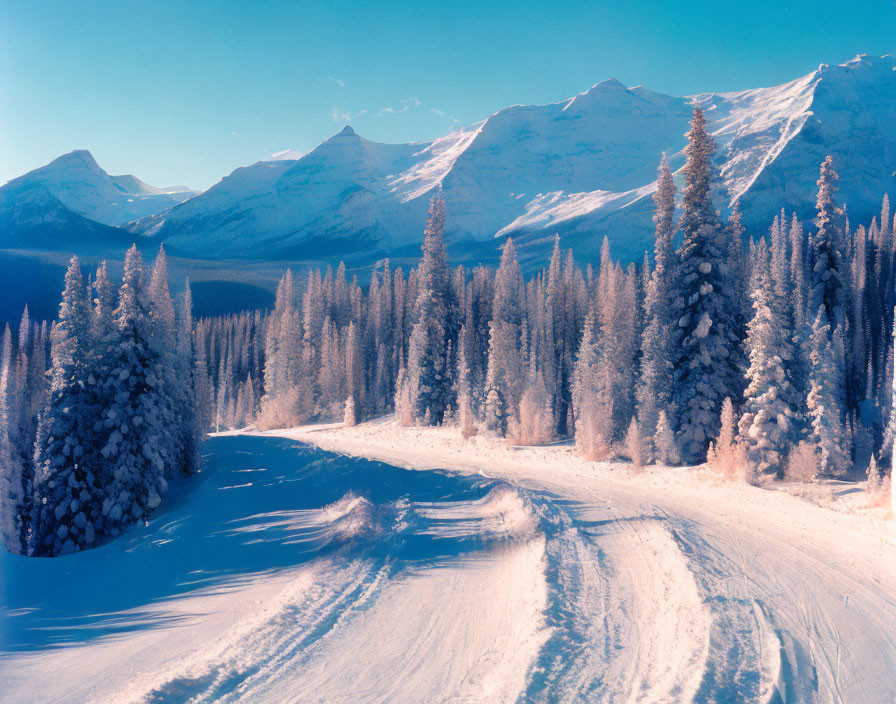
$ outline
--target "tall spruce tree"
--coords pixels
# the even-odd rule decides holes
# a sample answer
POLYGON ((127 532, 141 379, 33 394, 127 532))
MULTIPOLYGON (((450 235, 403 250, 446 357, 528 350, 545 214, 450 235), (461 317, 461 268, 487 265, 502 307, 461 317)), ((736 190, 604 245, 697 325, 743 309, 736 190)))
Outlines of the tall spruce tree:
POLYGON ((414 310, 414 321, 410 339, 407 364, 407 373, 410 386, 413 414, 418 423, 427 421, 435 425, 440 424, 452 402, 452 382, 448 354, 452 325, 448 315, 452 307, 452 298, 446 252, 443 240, 445 217, 444 201, 440 193, 432 198, 427 226, 424 233, 423 254, 417 277, 417 295, 414 310))
POLYGON ((710 441, 717 434, 722 402, 727 397, 739 397, 742 386, 738 352, 741 338, 738 322, 740 302, 732 294, 728 239, 719 221, 711 196, 714 169, 711 159, 715 146, 706 126, 704 115, 699 108, 695 108, 686 150, 687 160, 685 168, 686 183, 682 200, 682 216, 680 225, 683 235, 675 281, 676 295, 672 305, 677 326, 674 333, 673 382, 673 402, 676 408, 679 439, 683 458, 691 463, 703 461, 710 441))
POLYGON ((775 268, 777 264, 773 256, 771 273, 768 250, 764 238, 758 245, 757 272, 754 277, 755 287, 751 294, 754 314, 748 328, 747 346, 750 364, 747 374, 748 383, 739 430, 749 460, 757 472, 772 473, 783 479, 784 463, 791 447, 797 439, 795 418, 799 413, 801 401, 790 379, 793 350, 788 326, 783 324, 780 302, 776 293, 775 268))
POLYGON ((157 507, 167 486, 166 475, 171 475, 176 468, 165 465, 166 459, 174 455, 176 418, 172 400, 167 394, 161 367, 164 362, 153 342, 152 319, 143 282, 143 263, 135 245, 126 253, 122 282, 113 319, 116 334, 107 369, 103 374, 107 397, 113 400, 104 410, 99 433, 107 485, 102 509, 104 535, 117 535, 132 523, 145 518, 157 507))
POLYGON ((825 313, 824 307, 820 307, 815 318, 810 343, 810 388, 806 403, 811 422, 811 437, 818 459, 820 474, 834 476, 848 470, 850 444, 845 422, 844 397, 842 391, 844 370, 838 358, 838 351, 831 339, 837 336, 832 334, 825 313))
POLYGON ((101 381, 97 376, 91 326, 90 310, 78 259, 73 256, 65 277, 65 288, 60 306, 59 319, 52 332, 52 361, 49 406, 41 415, 35 450, 34 511, 31 552, 37 555, 67 554, 91 545, 95 540, 98 526, 102 524, 102 498, 106 487, 97 454, 95 428, 100 410, 96 390, 101 381))
POLYGON ((665 411, 669 414, 672 397, 672 343, 674 330, 671 307, 671 298, 674 270, 673 238, 675 231, 675 189, 670 167, 664 152, 659 169, 656 192, 654 196, 655 210, 654 218, 655 228, 654 267, 646 292, 644 314, 646 325, 643 335, 641 369, 637 392, 638 414, 642 434, 649 438, 654 434, 660 412, 665 411))
POLYGON ((500 266, 495 277, 494 298, 490 328, 486 389, 485 412, 487 425, 501 434, 505 433, 509 417, 516 414, 523 389, 524 375, 524 361, 522 357, 520 344, 523 319, 524 286, 512 239, 508 238, 503 248, 500 266))
POLYGON ((842 212, 835 203, 834 196, 837 189, 838 175, 834 169, 832 157, 827 155, 821 166, 818 182, 818 191, 816 205, 817 212, 814 222, 815 228, 810 235, 809 246, 809 272, 808 305, 810 319, 815 320, 820 309, 824 309, 825 318, 833 328, 845 322, 846 308, 846 272, 843 262, 843 235, 840 223, 842 212))
POLYGON ((22 553, 26 548, 22 542, 23 517, 26 510, 23 482, 23 472, 22 459, 14 447, 10 433, 11 410, 10 405, 12 399, 11 390, 12 335, 8 323, 4 330, 0 355, 0 537, 8 550, 14 553, 22 553))

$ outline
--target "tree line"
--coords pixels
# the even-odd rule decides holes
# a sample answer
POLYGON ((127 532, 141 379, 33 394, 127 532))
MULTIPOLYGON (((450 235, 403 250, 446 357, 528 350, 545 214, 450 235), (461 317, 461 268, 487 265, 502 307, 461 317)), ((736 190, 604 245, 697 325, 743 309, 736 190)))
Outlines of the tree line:
POLYGON ((601 460, 620 452, 636 462, 693 463, 735 452, 737 464, 781 478, 795 457, 827 477, 889 462, 896 425, 890 391, 893 377, 894 225, 886 195, 879 218, 854 230, 836 196, 838 178, 830 156, 820 167, 815 219, 808 227, 783 211, 774 216, 766 236, 746 238, 737 205, 723 221, 712 200, 720 178, 711 160, 715 147, 701 111, 696 108, 688 136, 680 199, 665 155, 657 172, 654 257, 624 267, 613 259, 605 237, 597 270, 579 267, 556 237, 549 265, 524 278, 512 238, 504 243, 499 267, 450 268, 443 239, 446 208, 439 194, 432 199, 419 265, 406 273, 381 261, 365 289, 340 268, 285 274, 278 286, 274 309, 192 321, 188 291, 176 314, 167 287, 163 249, 146 283, 136 247, 129 250, 116 302, 103 265, 85 288, 76 259, 69 268, 59 318, 49 329, 23 318, 16 345, 5 331, 0 382, 0 455, 6 468, 4 535, 14 551, 53 555, 95 544, 149 514, 172 477, 196 472, 198 438, 206 432, 255 424, 265 429, 315 421, 355 422, 392 411, 402 425, 457 424, 465 435, 488 431, 518 444, 537 444, 571 436, 584 456, 601 460))
POLYGON ((340 417, 349 422, 393 409, 402 424, 459 424, 466 434, 485 428, 518 443, 540 443, 571 435, 585 456, 604 459, 636 438, 640 457, 667 463, 704 461, 721 433, 730 436, 750 470, 782 477, 794 449, 810 450, 822 475, 846 473, 855 462, 886 461, 892 448, 891 386, 893 374, 894 244, 892 215, 885 195, 879 219, 853 230, 836 197, 838 177, 830 156, 820 165, 816 217, 809 228, 783 211, 774 216, 768 234, 746 242, 737 205, 724 222, 711 198, 719 177, 711 161, 715 147, 699 108, 689 130, 679 206, 674 176, 664 156, 658 169, 653 260, 625 267, 613 261, 605 238, 597 271, 579 268, 557 238, 548 267, 525 279, 511 238, 504 245, 499 268, 450 269, 443 240, 444 204, 438 195, 432 201, 420 265, 406 277, 386 264, 373 273, 368 291, 345 282, 344 271, 309 272, 301 293, 290 272, 283 278, 266 332, 264 387, 257 421, 265 428, 340 417))

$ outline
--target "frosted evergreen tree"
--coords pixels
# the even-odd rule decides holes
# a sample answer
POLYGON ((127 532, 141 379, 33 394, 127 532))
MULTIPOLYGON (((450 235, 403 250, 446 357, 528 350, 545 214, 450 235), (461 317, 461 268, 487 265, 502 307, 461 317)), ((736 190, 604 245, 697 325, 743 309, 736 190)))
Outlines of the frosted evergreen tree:
POLYGON ((632 400, 637 344, 635 330, 636 314, 635 275, 633 271, 627 276, 619 265, 610 260, 609 246, 605 238, 598 282, 597 318, 598 326, 595 332, 597 340, 598 356, 596 377, 600 384, 599 393, 608 397, 612 410, 612 424, 611 439, 622 440, 633 415, 632 400))
POLYGON ((726 398, 723 402, 720 414, 719 431, 718 436, 710 446, 707 455, 707 465, 717 470, 727 479, 733 479, 742 474, 746 460, 744 453, 744 447, 738 441, 736 434, 733 403, 730 398, 726 398))
POLYGON ((864 226, 859 226, 853 239, 852 252, 850 259, 851 294, 849 323, 852 341, 850 352, 852 381, 853 389, 866 388, 865 400, 874 398, 869 387, 873 382, 873 366, 868 363, 869 353, 867 349, 868 337, 868 317, 866 307, 867 293, 866 289, 867 277, 867 254, 868 242, 864 226))
MULTIPOLYGON (((318 286, 312 280, 306 290, 303 305, 305 312, 304 325, 296 304, 297 299, 292 271, 288 269, 279 283, 273 312, 267 322, 265 342, 264 393, 261 402, 261 419, 263 427, 284 427, 306 421, 314 412, 315 402, 320 400, 320 394, 314 391, 314 379, 318 361, 324 361, 323 356, 318 357, 316 350, 320 348, 322 333, 317 327, 318 316, 323 314, 324 303, 318 286)), ((337 360, 330 358, 328 362, 332 364, 337 360)), ((332 412, 333 408, 327 408, 326 413, 332 412)))
POLYGON ((93 350, 90 310, 77 256, 73 257, 65 276, 65 285, 58 321, 52 332, 52 361, 49 405, 41 416, 35 449, 34 509, 32 551, 35 555, 56 555, 70 553, 94 543, 101 520, 102 496, 106 488, 96 453, 95 427, 100 409, 95 389, 99 383, 93 350))
POLYGON ((739 428, 747 459, 758 472, 773 473, 783 479, 785 461, 790 448, 797 439, 795 417, 802 402, 793 386, 790 373, 793 350, 788 327, 784 322, 776 296, 777 280, 772 279, 782 275, 774 269, 781 264, 773 259, 771 273, 769 269, 769 253, 764 238, 758 245, 757 273, 754 277, 755 287, 751 294, 754 314, 748 328, 747 346, 750 364, 747 374, 748 385, 745 394, 739 428))
POLYGON ((132 523, 145 518, 158 506, 167 484, 165 476, 176 468, 165 466, 165 459, 171 457, 178 440, 174 436, 176 421, 172 400, 165 393, 165 384, 160 372, 161 357, 152 344, 152 320, 143 286, 143 268, 141 256, 136 246, 131 246, 125 257, 123 278, 113 319, 117 334, 104 381, 107 397, 112 399, 102 416, 99 433, 107 489, 102 508, 104 535, 117 535, 132 523))
POLYGON ((195 468, 197 454, 193 438, 189 437, 192 411, 189 405, 189 363, 182 362, 178 353, 178 333, 175 309, 168 285, 167 260, 164 246, 160 245, 153 267, 147 292, 147 306, 149 315, 150 344, 154 353, 154 376, 160 383, 157 393, 174 415, 175 421, 172 427, 168 429, 172 442, 166 447, 159 448, 162 461, 168 472, 177 467, 181 472, 192 472, 195 468))
POLYGON ((809 273, 808 306, 810 316, 814 321, 820 309, 824 309, 825 319, 834 327, 844 322, 846 298, 842 234, 839 222, 842 213, 834 201, 838 177, 833 165, 833 159, 829 155, 821 165, 816 206, 817 212, 814 222, 815 228, 809 238, 809 273))
POLYGON ((0 536, 9 552, 22 553, 25 548, 22 542, 23 515, 26 509, 23 485, 23 464, 20 456, 14 447, 10 435, 11 368, 12 336, 7 323, 2 340, 2 353, 0 353, 0 536))
POLYGON ((676 275, 676 296, 672 305, 677 326, 674 337, 674 359, 673 403, 676 409, 682 458, 689 462, 698 462, 704 459, 709 442, 717 433, 721 404, 725 397, 739 397, 742 386, 738 352, 741 333, 737 326, 741 301, 735 299, 730 280, 732 275, 728 262, 729 244, 711 199, 710 187, 714 172, 711 160, 715 145, 707 130, 702 110, 695 108, 686 150, 687 160, 685 168, 686 184, 682 200, 681 226, 683 241, 678 253, 679 263, 676 275))
POLYGON ((487 392, 485 404, 486 425, 502 434, 506 433, 507 418, 517 412, 524 385, 524 361, 521 355, 520 344, 523 313, 521 306, 524 291, 521 274, 512 239, 508 238, 503 248, 500 266, 495 278, 494 300, 490 328, 487 377, 487 392))
POLYGON ((196 414, 196 425, 202 434, 209 432, 212 427, 212 407, 211 400, 212 392, 208 369, 206 346, 206 327, 201 320, 196 328, 195 365, 193 372, 193 383, 192 388, 194 409, 196 414))
MULTIPOLYGON (((181 437, 181 455, 179 462, 185 475, 192 475, 200 469, 199 444, 206 430, 201 424, 201 415, 198 409, 198 400, 195 394, 197 368, 194 347, 194 330, 192 312, 192 296, 189 278, 185 282, 185 287, 180 315, 177 321, 177 334, 174 387, 176 410, 179 416, 178 424, 181 437)), ((250 408, 254 415, 254 398, 250 408)), ((250 384, 249 390, 254 394, 250 384)))
POLYGON ((739 301, 740 305, 737 310, 737 326, 739 330, 743 331, 748 320, 752 317, 752 311, 749 293, 751 289, 748 284, 748 268, 750 263, 745 256, 743 238, 745 230, 740 209, 739 201, 735 201, 724 229, 728 241, 729 292, 735 301, 739 301))
POLYGON ((355 324, 353 320, 349 325, 346 336, 344 357, 346 370, 347 390, 345 406, 345 420, 347 421, 351 418, 353 426, 357 421, 360 407, 362 403, 362 394, 363 390, 362 371, 363 362, 361 349, 357 337, 355 324))
POLYGON ((801 224, 795 212, 791 219, 789 234, 790 240, 790 267, 792 287, 790 294, 794 316, 795 330, 801 334, 807 324, 806 317, 806 304, 807 274, 805 239, 801 224))
POLYGON ((657 424, 652 443, 654 456, 657 462, 667 465, 677 465, 680 461, 680 455, 675 434, 664 410, 660 410, 659 414, 657 424))
MULTIPOLYGON (((43 405, 44 377, 45 367, 41 360, 32 359, 43 351, 31 344, 32 339, 31 334, 32 327, 28 307, 26 303, 20 322, 14 356, 15 362, 14 369, 10 368, 10 377, 8 390, 9 400, 9 431, 12 448, 22 467, 23 473, 23 490, 27 498, 32 492, 34 469, 33 460, 34 440, 36 432, 35 420, 43 405)), ((26 540, 30 522, 30 515, 25 515, 22 530, 22 540, 26 540)))
POLYGON ((649 438, 655 431, 659 413, 669 408, 671 400, 673 368, 672 363, 673 352, 671 348, 674 331, 671 308, 671 295, 674 271, 674 254, 672 246, 675 229, 675 190, 670 166, 664 152, 658 173, 657 190, 654 196, 655 209, 654 218, 655 227, 654 268, 646 291, 644 316, 646 321, 642 345, 641 373, 637 391, 638 413, 642 433, 649 438))
POLYGON ((589 314, 586 318, 573 376, 572 395, 576 445, 580 453, 588 459, 605 459, 609 453, 612 445, 613 421, 613 404, 612 395, 607 393, 608 381, 605 376, 607 367, 601 365, 601 356, 595 331, 595 314, 589 314))
POLYGON ((424 233, 423 254, 417 277, 417 295, 414 311, 414 322, 410 340, 407 361, 407 374, 412 396, 411 401, 415 418, 420 423, 428 416, 430 423, 440 425, 452 400, 452 382, 447 355, 451 324, 449 313, 451 298, 449 274, 443 236, 445 218, 444 201, 439 193, 431 202, 428 222, 424 233))
POLYGON ((842 368, 838 363, 836 351, 832 345, 830 329, 824 310, 820 307, 813 325, 810 347, 810 389, 807 399, 807 406, 811 422, 811 437, 816 449, 820 473, 829 476, 840 474, 849 467, 849 439, 844 423, 844 401, 841 391, 842 368))

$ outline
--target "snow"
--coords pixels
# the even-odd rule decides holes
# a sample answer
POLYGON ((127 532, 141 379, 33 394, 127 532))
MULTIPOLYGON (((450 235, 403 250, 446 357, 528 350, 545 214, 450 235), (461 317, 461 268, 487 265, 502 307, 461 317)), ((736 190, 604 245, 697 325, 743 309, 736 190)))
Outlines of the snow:
POLYGON ((860 486, 838 483, 760 488, 722 481, 706 468, 632 470, 626 463, 586 463, 567 444, 516 448, 492 437, 462 438, 457 428, 403 428, 383 418, 354 427, 312 426, 248 436, 233 432, 206 443, 206 470, 194 482, 177 486, 152 518, 107 546, 62 558, 38 560, 5 555, 0 673, 9 702, 247 701, 536 702, 891 701, 896 692, 896 647, 889 636, 896 624, 895 525, 886 508, 871 506, 860 486))
MULTIPOLYGON (((636 633, 620 634, 621 666, 630 674, 617 680, 609 691, 634 693, 634 683, 648 682, 643 701, 689 701, 689 696, 663 696, 662 691, 687 691, 686 675, 701 672, 694 701, 716 701, 737 692, 736 701, 768 701, 776 690, 785 701, 890 701, 896 692, 896 648, 889 635, 896 623, 896 566, 891 559, 896 542, 896 524, 885 509, 873 507, 860 486, 837 483, 805 487, 781 485, 765 488, 723 482, 709 470, 652 468, 638 474, 621 465, 585 462, 566 445, 532 448, 512 447, 493 438, 475 437, 465 442, 457 429, 405 429, 390 423, 367 423, 353 428, 306 428, 278 433, 335 451, 360 455, 418 469, 441 468, 498 478, 524 490, 542 490, 584 510, 604 513, 604 519, 590 524, 613 526, 597 539, 613 594, 625 594, 624 574, 634 570, 631 595, 659 607, 644 618, 632 616, 636 633), (667 670, 657 673, 655 659, 632 656, 657 641, 678 644, 654 650, 667 670), (614 565, 606 533, 625 535, 629 540, 614 565), (656 581, 657 587, 649 587, 648 573, 637 571, 641 559, 656 581), (694 624, 689 634, 673 634, 683 624, 694 624), (644 547, 651 530, 655 547, 644 547), (689 596, 693 579, 699 599, 689 596), (684 662, 669 662, 676 655, 684 662)), ((614 632, 613 615, 638 613, 629 606, 615 606, 608 622, 589 608, 591 629, 601 630, 596 642, 614 632)), ((584 666, 592 683, 613 665, 602 661, 584 666)), ((576 571, 587 569, 583 560, 577 560, 576 571)))
POLYGON ((295 150, 287 149, 288 150, 283 150, 270 155, 265 161, 283 161, 281 160, 295 161, 301 158, 304 154, 295 150))
POLYGON ((375 701, 514 701, 526 687, 528 670, 548 636, 543 614, 547 603, 544 535, 535 530, 531 509, 513 490, 498 483, 434 473, 425 474, 329 455, 279 439, 236 437, 210 440, 205 471, 194 484, 181 485, 146 527, 136 527, 114 543, 64 558, 41 560, 5 555, 0 671, 6 702, 259 701, 355 700, 360 691, 375 701))

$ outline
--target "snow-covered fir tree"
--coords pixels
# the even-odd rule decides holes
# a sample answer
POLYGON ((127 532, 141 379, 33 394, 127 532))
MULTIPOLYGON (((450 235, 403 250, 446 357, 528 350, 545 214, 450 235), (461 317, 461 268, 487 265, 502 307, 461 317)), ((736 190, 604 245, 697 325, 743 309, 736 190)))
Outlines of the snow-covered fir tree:
POLYGON ((603 459, 608 455, 612 447, 613 423, 613 403, 612 394, 608 393, 607 366, 601 364, 602 358, 595 330, 595 317, 593 313, 586 318, 573 376, 572 399, 575 424, 575 435, 576 445, 582 455, 590 459, 603 459))
POLYGON ((449 274, 443 236, 445 217, 444 201, 440 195, 435 195, 431 202, 428 222, 424 234, 423 255, 417 274, 417 296, 414 309, 414 320, 407 357, 407 374, 411 392, 411 402, 415 419, 422 423, 426 417, 433 424, 440 424, 452 402, 452 388, 451 371, 448 358, 448 349, 451 342, 452 323, 450 319, 453 297, 450 287, 449 274))
POLYGON ((54 555, 70 553, 92 544, 103 521, 102 502, 106 485, 96 443, 96 427, 101 411, 102 398, 96 391, 102 382, 96 362, 89 305, 78 259, 73 256, 65 277, 65 285, 58 321, 52 332, 52 363, 49 407, 41 414, 35 449, 34 512, 30 550, 36 555, 54 555))
POLYGON ((739 431, 743 441, 748 460, 757 472, 772 473, 783 479, 785 460, 790 448, 798 438, 795 418, 799 413, 800 399, 791 379, 791 364, 794 354, 788 325, 784 321, 785 315, 777 291, 779 283, 775 278, 786 275, 789 280, 789 270, 779 271, 780 264, 773 257, 770 263, 768 248, 763 238, 758 245, 757 271, 753 278, 755 287, 751 294, 754 314, 748 327, 747 346, 750 364, 747 374, 748 383, 739 424, 739 431))
POLYGON ((699 108, 695 108, 686 150, 687 160, 685 168, 686 183, 681 204, 682 212, 680 227, 683 237, 675 279, 676 295, 672 305, 677 326, 674 333, 674 371, 673 396, 681 450, 685 460, 692 462, 703 461, 710 440, 717 434, 721 404, 725 397, 739 397, 741 389, 740 348, 741 334, 738 324, 740 302, 735 297, 731 279, 735 274, 729 266, 729 243, 712 201, 711 192, 714 170, 711 159, 715 146, 706 126, 704 115, 699 108))
MULTIPOLYGON (((42 410, 34 444, 35 474, 27 546, 31 555, 59 555, 96 545, 120 532, 158 507, 168 479, 198 470, 198 442, 200 433, 192 391, 193 347, 189 289, 178 321, 168 289, 165 253, 161 249, 148 285, 143 285, 142 260, 135 246, 126 255, 117 305, 104 263, 98 269, 92 287, 95 296, 91 305, 76 257, 68 268, 58 322, 53 327, 49 395, 42 410)), ((43 365, 41 347, 44 325, 31 348, 31 356, 43 365)), ((32 382, 31 397, 40 397, 37 386, 32 382)))
POLYGON ((654 266, 646 292, 644 317, 646 321, 642 344, 641 368, 637 391, 638 413, 642 433, 649 438, 654 434, 660 412, 669 411, 672 398, 673 352, 672 346, 674 326, 671 307, 671 297, 674 269, 673 239, 675 231, 675 192, 671 169, 664 153, 658 172, 657 190, 654 196, 655 210, 654 220, 655 226, 654 266))
POLYGON ((664 410, 660 410, 659 414, 657 424, 652 443, 653 454, 656 461, 666 465, 677 465, 680 461, 680 454, 678 450, 677 441, 675 434, 664 410))
POLYGON ((508 238, 503 248, 500 266, 495 277, 494 296, 490 329, 486 386, 485 413, 487 425, 501 434, 506 432, 509 417, 516 414, 523 389, 524 370, 520 347, 523 312, 521 304, 524 290, 521 273, 512 239, 508 238))
POLYGON ((839 362, 836 347, 831 341, 832 337, 824 308, 820 307, 816 315, 810 342, 810 389, 806 403, 811 422, 811 438, 815 446, 820 473, 830 476, 838 475, 848 468, 850 442, 845 424, 844 399, 842 391, 843 368, 839 362))
POLYGON ((845 269, 843 263, 843 236, 840 220, 842 213, 833 199, 837 188, 838 176, 833 166, 833 160, 829 155, 821 165, 818 186, 815 225, 809 240, 808 264, 809 268, 808 307, 810 318, 814 321, 820 309, 824 309, 825 319, 834 327, 845 322, 846 308, 845 269))
POLYGON ((23 517, 26 510, 23 482, 23 463, 13 444, 10 432, 11 412, 11 390, 12 336, 8 323, 4 330, 0 352, 0 535, 7 550, 14 553, 21 553, 26 549, 22 542, 22 529, 23 517))

